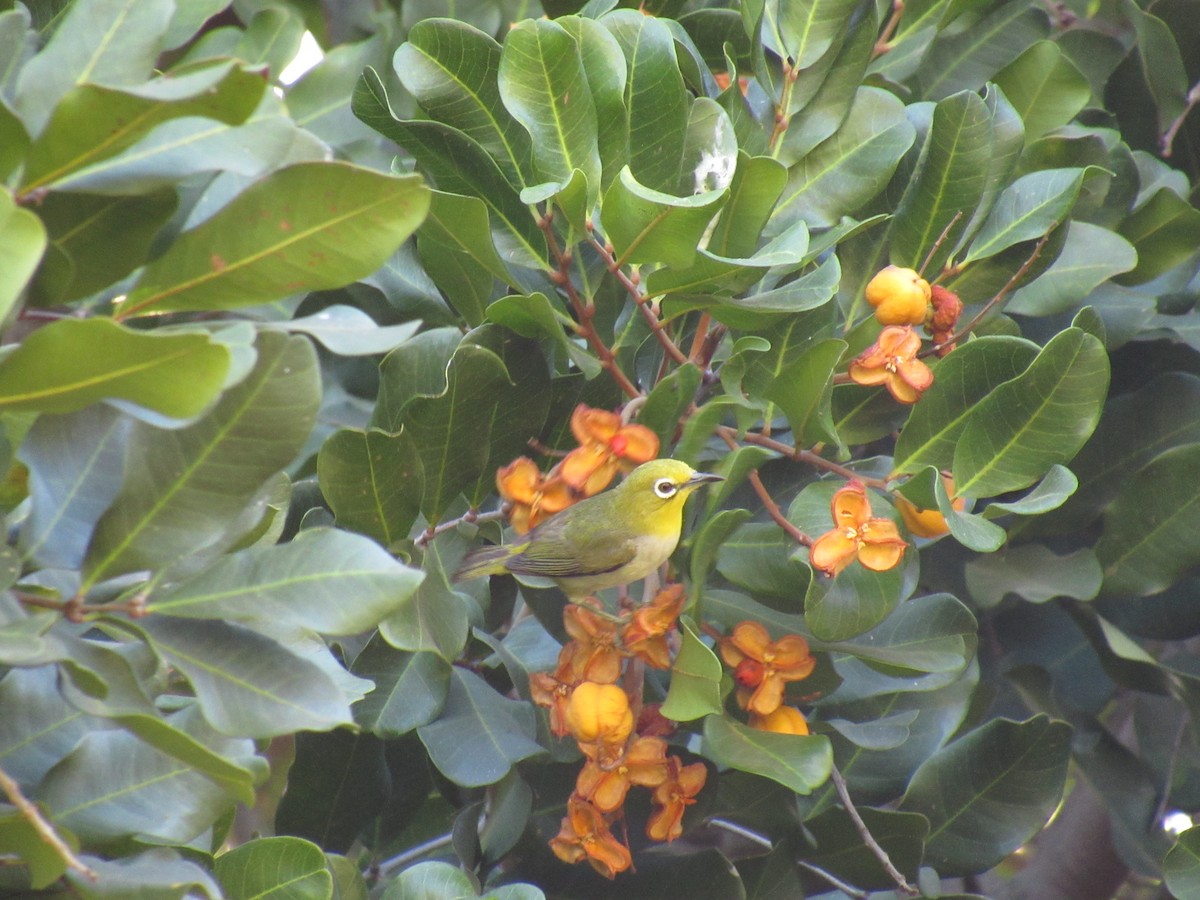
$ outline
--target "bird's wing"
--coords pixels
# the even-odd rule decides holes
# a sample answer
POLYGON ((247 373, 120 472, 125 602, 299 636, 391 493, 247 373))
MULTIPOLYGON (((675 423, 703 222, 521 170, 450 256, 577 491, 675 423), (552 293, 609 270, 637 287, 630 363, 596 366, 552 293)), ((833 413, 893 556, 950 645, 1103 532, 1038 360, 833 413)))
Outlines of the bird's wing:
POLYGON ((630 562, 636 556, 636 546, 629 540, 597 542, 584 540, 577 534, 572 534, 568 522, 555 517, 537 528, 526 548, 507 562, 507 567, 512 573, 548 577, 561 577, 597 575, 615 571, 630 562), (586 552, 586 566, 581 559, 581 550, 586 552))

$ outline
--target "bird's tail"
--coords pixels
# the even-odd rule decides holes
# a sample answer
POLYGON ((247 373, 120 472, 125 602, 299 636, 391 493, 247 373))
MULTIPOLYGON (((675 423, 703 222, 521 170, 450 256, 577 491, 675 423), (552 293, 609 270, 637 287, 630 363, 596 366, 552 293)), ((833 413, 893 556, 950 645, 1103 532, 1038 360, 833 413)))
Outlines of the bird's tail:
POLYGON ((463 559, 458 569, 453 576, 453 581, 457 582, 487 575, 502 574, 508 571, 504 563, 515 554, 512 547, 503 545, 497 545, 478 548, 468 553, 463 559))

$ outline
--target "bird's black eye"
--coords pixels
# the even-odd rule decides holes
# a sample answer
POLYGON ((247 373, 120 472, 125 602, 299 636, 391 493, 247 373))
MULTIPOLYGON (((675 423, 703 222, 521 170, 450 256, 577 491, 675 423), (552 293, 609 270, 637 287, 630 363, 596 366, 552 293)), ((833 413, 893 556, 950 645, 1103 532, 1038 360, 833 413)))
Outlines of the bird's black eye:
POLYGON ((667 499, 673 496, 677 490, 676 484, 670 478, 660 478, 654 482, 653 488, 656 495, 663 499, 667 499))

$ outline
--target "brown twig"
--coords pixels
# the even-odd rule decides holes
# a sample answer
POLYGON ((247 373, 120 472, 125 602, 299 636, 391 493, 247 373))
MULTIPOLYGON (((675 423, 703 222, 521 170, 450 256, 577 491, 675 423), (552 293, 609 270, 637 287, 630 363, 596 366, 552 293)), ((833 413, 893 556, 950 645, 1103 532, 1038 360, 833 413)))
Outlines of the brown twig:
MULTIPOLYGON (((857 480, 868 486, 884 490, 888 489, 886 480, 867 476, 825 458, 816 453, 789 445, 768 436, 752 432, 748 432, 741 437, 747 443, 754 444, 779 453, 785 457, 838 475, 849 480, 857 480)), ((736 429, 722 425, 717 428, 718 435, 728 444, 731 437, 736 437, 737 433, 736 429)))
POLYGON ((592 302, 581 297, 570 278, 571 256, 560 247, 551 224, 552 216, 548 213, 537 221, 538 227, 543 231, 557 268, 549 272, 551 280, 565 293, 576 315, 579 334, 586 339, 599 359, 601 365, 617 383, 621 390, 631 398, 641 396, 641 392, 629 379, 617 363, 614 355, 596 331, 593 322, 595 311, 592 302))
POLYGON ((33 803, 25 797, 18 783, 0 768, 0 788, 11 803, 29 823, 44 843, 48 844, 59 858, 69 867, 94 882, 97 878, 97 873, 80 860, 33 803))
POLYGON ((905 8, 905 0, 893 0, 891 14, 875 43, 872 52, 872 60, 892 50, 891 40, 898 26, 905 8))
POLYGON ((688 354, 689 361, 696 362, 705 342, 711 321, 711 314, 705 310, 701 315, 696 327, 691 347, 688 354))
POLYGON ((124 613, 133 619, 142 618, 147 614, 145 592, 140 592, 128 600, 97 604, 86 604, 81 594, 65 600, 43 597, 21 591, 13 591, 17 599, 24 606, 40 608, 60 612, 69 622, 78 623, 85 622, 88 616, 114 612, 124 613))
POLYGON ((784 84, 782 89, 779 103, 776 107, 774 126, 768 142, 768 151, 773 158, 777 156, 783 138, 790 124, 790 114, 789 109, 794 86, 801 72, 794 64, 788 64, 783 68, 784 84))
POLYGON ((606 266, 634 301, 643 318, 668 356, 678 364, 685 364, 688 360, 664 329, 663 324, 655 312, 648 297, 644 294, 638 283, 623 271, 621 262, 617 260, 609 247, 602 243, 593 236, 590 241, 604 261, 606 266))
MULTIPOLYGON (((788 520, 763 483, 757 471, 753 470, 748 473, 748 479, 771 518, 778 524, 780 528, 799 544, 803 546, 811 546, 812 540, 796 526, 788 520)), ((737 441, 725 430, 719 430, 718 434, 733 451, 737 449, 737 441)))
POLYGON ((1186 96, 1186 105, 1178 117, 1174 120, 1160 139, 1161 154, 1165 158, 1171 157, 1173 150, 1173 143, 1186 118, 1193 108, 1200 104, 1200 81, 1189 90, 1186 96))
POLYGON ((963 212, 959 210, 955 214, 939 235, 931 247, 921 265, 917 273, 923 277, 925 271, 934 256, 948 237, 953 228, 963 216, 963 212))
POLYGON ((803 860, 798 860, 797 865, 811 872, 824 880, 838 890, 855 900, 867 900, 869 892, 855 887, 843 881, 827 871, 815 865, 803 860))
POLYGON ((907 882, 906 878, 892 863, 887 853, 876 841, 858 812, 850 796, 846 782, 835 764, 831 771, 831 778, 843 806, 853 822, 860 837, 895 883, 901 892, 910 896, 918 896, 920 891, 907 882))
POLYGON ((471 509, 459 517, 428 528, 414 541, 415 545, 424 548, 435 538, 439 535, 454 528, 463 523, 483 523, 502 520, 507 516, 504 510, 497 510, 481 514, 477 510, 471 509))
POLYGON ((942 348, 954 344, 968 335, 979 322, 1007 296, 1024 277, 1038 258, 1053 232, 1057 227, 1057 223, 1047 230, 1038 241, 1027 259, 1008 281, 983 307, 968 323, 945 339, 918 354, 919 359, 935 353, 942 348))

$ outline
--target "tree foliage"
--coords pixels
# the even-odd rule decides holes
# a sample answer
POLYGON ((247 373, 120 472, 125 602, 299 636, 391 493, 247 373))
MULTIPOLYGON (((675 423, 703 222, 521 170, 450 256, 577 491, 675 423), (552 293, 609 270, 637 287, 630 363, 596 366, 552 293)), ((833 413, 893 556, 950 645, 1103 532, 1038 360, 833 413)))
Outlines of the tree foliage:
POLYGON ((0 513, 0 892, 47 897, 836 897, 878 890, 1033 897, 1109 897, 1126 878, 1160 880, 1179 897, 1198 897, 1197 831, 1164 831, 1166 814, 1200 810, 1195 574, 1200 558, 1200 125, 1200 26, 1186 0, 1055 5, 1018 1, 750 0, 740 3, 400 2, 70 0, 0 11, 0 513), (502 511, 519 525, 580 499, 635 462, 634 442, 726 479, 693 498, 667 575, 576 608, 542 583, 452 578, 469 549, 508 538, 502 511), (309 30, 325 50, 322 62, 293 84, 279 80, 309 30))

